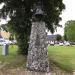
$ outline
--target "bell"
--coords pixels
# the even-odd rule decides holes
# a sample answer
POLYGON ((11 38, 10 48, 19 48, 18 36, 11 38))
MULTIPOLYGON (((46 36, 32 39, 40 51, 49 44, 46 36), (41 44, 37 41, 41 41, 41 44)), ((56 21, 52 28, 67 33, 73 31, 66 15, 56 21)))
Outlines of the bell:
POLYGON ((35 13, 35 17, 37 15, 42 15, 43 17, 43 13, 42 9, 38 8, 37 8, 35 13))
POLYGON ((34 11, 35 14, 34 15, 35 19, 40 21, 41 20, 42 20, 44 15, 43 6, 41 2, 38 2, 35 7, 35 13, 34 11))

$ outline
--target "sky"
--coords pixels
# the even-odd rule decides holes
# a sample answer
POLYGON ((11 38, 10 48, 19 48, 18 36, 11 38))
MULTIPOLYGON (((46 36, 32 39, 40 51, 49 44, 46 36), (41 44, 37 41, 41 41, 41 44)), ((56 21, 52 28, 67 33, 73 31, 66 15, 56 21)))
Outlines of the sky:
MULTIPOLYGON (((7 23, 6 20, 0 19, 0 25, 3 24, 7 23)), ((1 9, 4 4, 0 4, 0 9, 1 9)))
MULTIPOLYGON (((69 20, 75 20, 75 0, 63 0, 64 5, 65 3, 66 8, 62 13, 61 18, 62 16, 62 21, 60 23, 63 27, 62 28, 58 27, 57 30, 58 31, 53 34, 59 34, 64 35, 64 24, 69 20)), ((7 22, 3 20, 2 21, 1 19, 0 24, 5 23, 7 22)), ((2 6, 3 5, 0 5, 0 10, 2 6)), ((48 34, 50 34, 49 32, 48 34)))
POLYGON ((68 20, 75 20, 75 0, 63 0, 64 5, 65 3, 66 8, 62 13, 61 18, 62 16, 62 21, 60 23, 63 27, 61 28, 58 27, 57 29, 57 33, 56 31, 55 34, 59 34, 64 35, 64 25, 68 20))

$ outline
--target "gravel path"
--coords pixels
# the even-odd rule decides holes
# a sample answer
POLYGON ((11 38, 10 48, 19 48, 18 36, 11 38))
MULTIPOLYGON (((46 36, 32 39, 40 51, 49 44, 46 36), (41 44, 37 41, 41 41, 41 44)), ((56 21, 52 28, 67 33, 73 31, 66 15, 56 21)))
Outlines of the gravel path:
POLYGON ((62 70, 54 65, 51 66, 51 72, 50 73, 46 73, 38 72, 29 71, 22 67, 16 68, 12 68, 4 67, 6 66, 1 64, 3 63, 0 63, 0 75, 75 75, 75 74, 69 72, 68 74, 67 72, 62 70))

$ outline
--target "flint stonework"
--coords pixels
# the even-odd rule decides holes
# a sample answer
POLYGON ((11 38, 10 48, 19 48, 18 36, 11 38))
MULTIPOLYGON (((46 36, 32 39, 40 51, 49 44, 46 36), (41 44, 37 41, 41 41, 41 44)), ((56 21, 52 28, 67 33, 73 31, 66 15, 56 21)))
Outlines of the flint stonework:
POLYGON ((31 32, 30 41, 28 53, 27 64, 27 68, 30 70, 35 71, 48 72, 50 71, 49 67, 48 58, 47 43, 47 36, 45 24, 45 23, 41 21, 39 22, 33 22, 32 24, 32 28, 31 32))

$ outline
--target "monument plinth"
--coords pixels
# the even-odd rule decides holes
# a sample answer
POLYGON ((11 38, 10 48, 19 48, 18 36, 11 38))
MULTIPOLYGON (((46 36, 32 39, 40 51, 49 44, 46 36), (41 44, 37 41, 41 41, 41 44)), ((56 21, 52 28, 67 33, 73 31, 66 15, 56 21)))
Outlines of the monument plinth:
POLYGON ((35 22, 32 22, 32 26, 30 38, 29 48, 28 53, 27 64, 27 68, 32 71, 38 71, 45 72, 49 72, 50 71, 49 66, 48 58, 47 43, 47 35, 46 30, 45 23, 46 22, 42 21, 43 12, 41 8, 37 8, 36 10, 35 17, 35 19, 36 17, 35 22))

